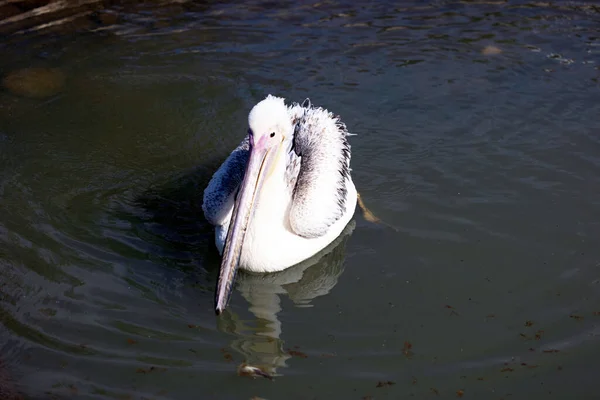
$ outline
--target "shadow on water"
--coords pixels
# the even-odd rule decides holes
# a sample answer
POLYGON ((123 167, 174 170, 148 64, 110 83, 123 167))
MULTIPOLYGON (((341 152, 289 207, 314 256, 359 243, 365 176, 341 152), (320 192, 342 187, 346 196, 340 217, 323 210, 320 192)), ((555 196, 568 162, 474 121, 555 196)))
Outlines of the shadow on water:
POLYGON ((219 255, 214 244, 214 228, 205 219, 201 208, 204 189, 223 159, 215 159, 207 161, 204 166, 198 167, 158 187, 151 187, 136 198, 135 204, 143 209, 148 217, 143 221, 148 232, 151 236, 160 237, 167 246, 175 251, 189 252, 195 255, 194 265, 216 281, 220 259, 219 255))

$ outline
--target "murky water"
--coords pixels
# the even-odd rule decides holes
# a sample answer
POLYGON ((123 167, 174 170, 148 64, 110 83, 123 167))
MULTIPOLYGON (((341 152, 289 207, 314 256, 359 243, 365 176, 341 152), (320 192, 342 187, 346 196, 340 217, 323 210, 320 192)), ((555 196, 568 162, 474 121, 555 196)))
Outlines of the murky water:
POLYGON ((47 399, 354 399, 462 397, 483 399, 596 398, 600 351, 600 64, 600 10, 590 2, 541 3, 525 2, 403 2, 402 6, 334 2, 255 2, 240 4, 173 5, 151 10, 119 10, 117 25, 91 34, 4 43, 0 65, 2 72, 30 66, 59 68, 67 76, 62 92, 47 98, 28 98, 0 92, 0 276, 1 366, 26 399, 47 399), (212 173, 245 133, 248 109, 270 92, 298 102, 307 97, 341 115, 352 132, 353 177, 368 207, 391 227, 366 221, 359 212, 339 242, 320 261, 268 276, 241 275, 228 312, 219 319, 213 313, 213 293, 219 263, 211 227, 204 221, 200 205, 203 189, 212 173), (245 361, 279 374, 273 381, 237 376, 236 368, 245 361))

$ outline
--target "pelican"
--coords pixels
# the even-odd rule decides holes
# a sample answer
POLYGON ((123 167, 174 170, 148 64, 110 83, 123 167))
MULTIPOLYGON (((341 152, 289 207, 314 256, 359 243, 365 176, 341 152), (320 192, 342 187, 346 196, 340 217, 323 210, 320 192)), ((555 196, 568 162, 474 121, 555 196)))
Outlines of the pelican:
POLYGON ((215 298, 215 311, 218 316, 226 308, 238 268, 258 273, 265 273, 281 271, 308 259, 323 249, 337 238, 354 215, 357 202, 357 191, 351 178, 349 132, 341 119, 324 108, 312 106, 310 99, 286 107, 284 98, 269 95, 251 109, 248 118, 249 132, 213 175, 204 192, 202 209, 205 217, 215 228, 215 244, 222 257, 215 298))

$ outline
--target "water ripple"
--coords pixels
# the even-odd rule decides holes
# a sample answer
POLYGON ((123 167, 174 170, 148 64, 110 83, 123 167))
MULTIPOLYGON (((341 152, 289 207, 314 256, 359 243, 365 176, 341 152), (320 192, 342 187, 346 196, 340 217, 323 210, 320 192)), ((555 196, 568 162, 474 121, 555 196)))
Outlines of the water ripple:
MULTIPOLYGON (((541 386, 529 368, 517 364, 510 379, 503 363, 539 364, 545 374, 565 365, 562 375, 583 382, 569 394, 576 397, 596 382, 577 372, 595 350, 598 289, 596 248, 600 154, 598 111, 598 8, 591 3, 441 1, 425 4, 346 3, 340 1, 185 3, 156 5, 114 5, 110 10, 115 22, 73 40, 63 37, 21 46, 3 44, 3 69, 42 61, 60 64, 69 78, 61 96, 40 102, 0 93, 0 197, 0 320, 3 345, 1 363, 28 395, 91 398, 196 398, 199 392, 209 398, 295 398, 332 393, 339 397, 431 395, 430 387, 453 395, 462 386, 470 396, 489 397, 489 388, 508 393, 521 386, 527 394, 541 386), (358 218, 352 235, 319 263, 266 277, 241 274, 229 313, 215 321, 212 304, 219 257, 200 207, 202 191, 215 168, 245 134, 249 107, 269 92, 298 102, 306 97, 342 116, 353 134, 353 177, 369 209, 396 230, 358 218), (235 367, 247 360, 284 375, 285 386, 235 378, 235 367), (380 380, 397 384, 376 388, 380 380), (413 344, 408 357, 405 342, 413 344)), ((544 387, 560 395, 567 388, 545 380, 544 387)))

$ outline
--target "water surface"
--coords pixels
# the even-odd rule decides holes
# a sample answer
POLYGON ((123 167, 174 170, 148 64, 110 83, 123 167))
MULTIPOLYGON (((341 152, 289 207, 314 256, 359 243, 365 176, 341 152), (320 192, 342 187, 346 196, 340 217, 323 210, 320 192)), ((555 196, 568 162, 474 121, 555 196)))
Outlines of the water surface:
POLYGON ((3 73, 28 66, 60 68, 67 78, 62 92, 47 98, 22 98, 6 91, 0 92, 0 323, 1 362, 17 389, 30 399, 306 399, 463 398, 501 399, 596 398, 600 345, 600 119, 600 10, 591 2, 404 2, 400 5, 338 2, 252 2, 177 5, 114 9, 116 24, 94 32, 49 37, 4 38, 0 68, 3 73), (296 102, 306 98, 341 115, 351 132, 353 178, 366 203, 377 216, 396 229, 366 221, 359 212, 340 240, 317 262, 265 277, 241 274, 228 311, 221 319, 213 314, 213 292, 219 264, 211 230, 200 209, 202 191, 212 173, 245 134, 248 110, 270 92, 296 102), (237 376, 236 369, 243 361, 262 366, 278 376, 272 381, 237 376))

